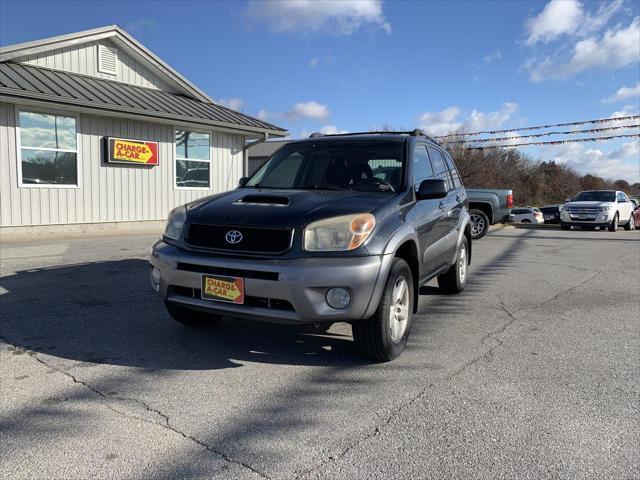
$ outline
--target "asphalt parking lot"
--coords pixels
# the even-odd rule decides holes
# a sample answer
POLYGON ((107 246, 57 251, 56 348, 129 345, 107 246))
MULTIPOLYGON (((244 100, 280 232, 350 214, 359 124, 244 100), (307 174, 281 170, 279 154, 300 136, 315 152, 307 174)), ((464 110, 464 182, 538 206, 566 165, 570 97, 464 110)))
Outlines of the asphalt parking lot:
POLYGON ((640 479, 640 232, 591 232, 502 228, 475 243, 467 291, 457 296, 442 296, 431 284, 424 289, 406 353, 390 364, 372 364, 353 353, 350 326, 336 323, 326 335, 310 329, 273 326, 228 319, 211 328, 190 330, 172 321, 148 284, 146 259, 155 234, 92 235, 81 238, 46 238, 30 241, 3 239, 1 251, 0 308, 0 478, 29 479, 318 478, 583 478, 640 479))

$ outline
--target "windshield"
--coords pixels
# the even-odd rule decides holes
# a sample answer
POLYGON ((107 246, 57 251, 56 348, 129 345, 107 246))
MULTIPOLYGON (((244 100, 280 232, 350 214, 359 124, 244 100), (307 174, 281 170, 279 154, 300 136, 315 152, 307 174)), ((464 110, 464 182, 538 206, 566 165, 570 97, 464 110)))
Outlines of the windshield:
POLYGON ((585 201, 608 202, 615 202, 616 197, 615 192, 611 191, 585 191, 581 192, 571 200, 575 202, 585 201))
POLYGON ((249 180, 244 186, 257 188, 294 189, 355 190, 377 192, 392 192, 400 190, 403 184, 404 150, 404 142, 374 141, 322 141, 317 143, 309 142, 290 144, 278 150, 249 180))

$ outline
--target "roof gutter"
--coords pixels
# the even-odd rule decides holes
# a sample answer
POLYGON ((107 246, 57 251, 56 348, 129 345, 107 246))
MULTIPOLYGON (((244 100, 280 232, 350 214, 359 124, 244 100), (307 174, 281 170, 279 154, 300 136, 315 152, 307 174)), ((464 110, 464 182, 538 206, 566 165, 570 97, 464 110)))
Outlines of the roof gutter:
POLYGON ((246 143, 243 148, 243 176, 247 176, 249 173, 249 159, 248 152, 249 148, 262 143, 266 142, 269 138, 269 133, 265 131, 263 138, 250 143, 246 143))

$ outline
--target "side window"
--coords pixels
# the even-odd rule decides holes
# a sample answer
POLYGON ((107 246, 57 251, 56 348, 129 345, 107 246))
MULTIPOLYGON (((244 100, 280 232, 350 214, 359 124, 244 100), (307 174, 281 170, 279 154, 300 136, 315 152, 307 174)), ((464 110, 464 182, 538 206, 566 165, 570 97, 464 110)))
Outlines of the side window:
POLYGON ((210 140, 210 135, 206 133, 195 132, 183 130, 175 130, 175 185, 179 188, 210 188, 210 170, 211 162, 210 157, 211 153, 210 140))
POLYGON ((426 179, 430 179, 434 177, 433 169, 427 153, 425 145, 418 144, 414 147, 413 158, 413 173, 414 187, 417 191, 421 182, 426 179))
POLYGON ((455 189, 463 188, 462 182, 458 171, 454 164, 452 159, 449 154, 445 152, 444 156, 452 178, 454 187, 455 189))
POLYGON ((432 147, 428 147, 429 155, 432 161, 435 172, 435 177, 445 180, 448 190, 453 190, 453 183, 447 167, 446 168, 445 162, 442 156, 438 150, 432 147))
POLYGON ((618 192, 617 197, 618 202, 623 203, 627 202, 628 201, 625 194, 621 192, 618 192))

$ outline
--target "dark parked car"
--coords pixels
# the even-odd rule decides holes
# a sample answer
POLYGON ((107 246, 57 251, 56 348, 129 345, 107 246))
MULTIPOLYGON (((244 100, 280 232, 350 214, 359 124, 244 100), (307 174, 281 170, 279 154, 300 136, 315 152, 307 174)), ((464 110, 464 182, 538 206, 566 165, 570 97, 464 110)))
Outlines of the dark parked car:
POLYGON ((560 211, 561 205, 548 205, 550 206, 541 207, 540 210, 543 214, 543 219, 546 224, 560 224, 560 211))
POLYGON ((471 255, 471 227, 465 191, 452 159, 440 145, 420 131, 314 136, 282 146, 251 178, 242 178, 238 189, 204 198, 171 211, 163 237, 153 246, 150 271, 153 288, 161 294, 173 319, 191 326, 224 315, 288 324, 327 324, 340 321, 351 323, 356 347, 365 355, 385 362, 398 356, 405 348, 413 314, 417 309, 419 287, 435 277, 442 292, 459 293, 465 288, 471 255))

